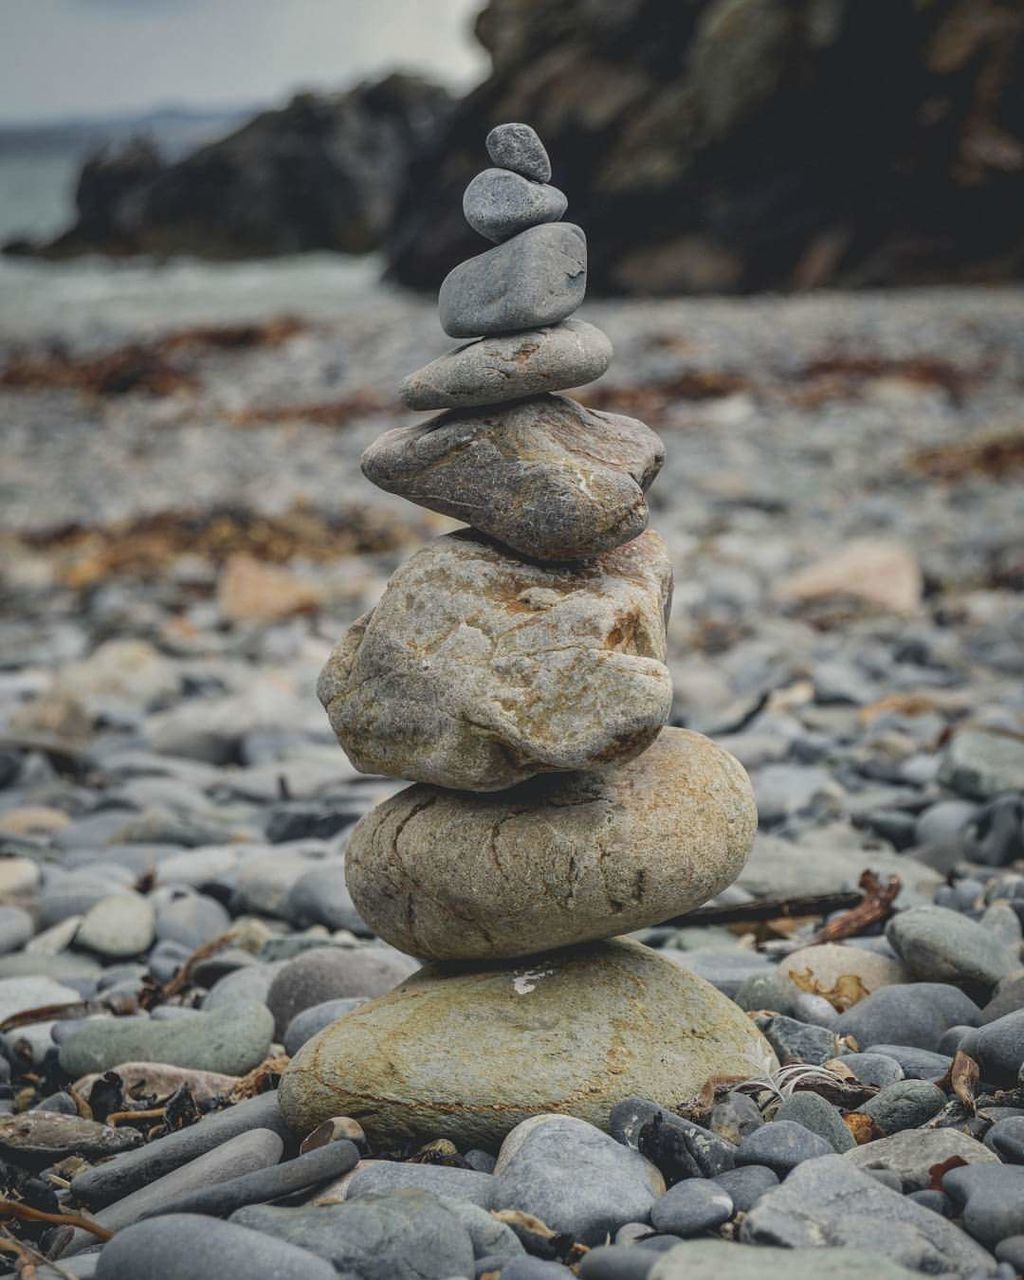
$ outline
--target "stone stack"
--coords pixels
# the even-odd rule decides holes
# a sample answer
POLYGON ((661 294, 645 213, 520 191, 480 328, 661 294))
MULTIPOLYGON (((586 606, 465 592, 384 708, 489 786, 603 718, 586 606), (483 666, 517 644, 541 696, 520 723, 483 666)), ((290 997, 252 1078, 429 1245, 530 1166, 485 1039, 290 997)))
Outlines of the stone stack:
POLYGON ((454 268, 439 291, 440 320, 448 335, 473 339, 406 378, 401 394, 409 408, 445 410, 425 423, 390 430, 365 452, 362 469, 376 485, 471 526, 433 540, 395 573, 378 605, 349 629, 325 666, 318 690, 340 742, 358 769, 414 781, 359 822, 348 844, 345 879, 364 920, 387 942, 429 963, 399 988, 345 1016, 302 1047, 281 1081, 282 1108, 299 1132, 341 1113, 358 1117, 371 1140, 386 1144, 446 1135, 461 1143, 492 1148, 520 1121, 538 1112, 565 1111, 605 1127, 612 1104, 632 1094, 679 1106, 714 1076, 748 1076, 774 1065, 771 1051, 744 1014, 707 984, 658 952, 615 937, 692 909, 731 884, 747 858, 757 821, 751 788, 741 765, 706 738, 666 726, 673 692, 665 660, 672 577, 664 542, 647 525, 646 491, 663 463, 662 442, 639 420, 590 410, 558 392, 601 376, 611 360, 611 345, 600 329, 571 317, 584 299, 587 245, 581 228, 559 220, 567 209, 541 140, 526 124, 492 129, 486 144, 493 165, 471 181, 463 199, 467 221, 496 246, 454 268))

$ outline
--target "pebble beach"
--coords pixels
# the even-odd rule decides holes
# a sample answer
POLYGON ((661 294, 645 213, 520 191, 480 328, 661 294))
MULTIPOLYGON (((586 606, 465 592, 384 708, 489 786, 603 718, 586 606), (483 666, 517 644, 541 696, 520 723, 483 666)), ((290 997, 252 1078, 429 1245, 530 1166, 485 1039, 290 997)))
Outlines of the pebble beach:
MULTIPOLYGON (((317 678, 340 634, 378 601, 400 564, 458 522, 374 488, 360 473, 360 455, 386 431, 424 421, 399 401, 401 380, 448 348, 433 301, 377 284, 375 264, 312 258, 229 266, 4 263, 0 308, 0 1159, 3 1171, 0 1255, 23 1275, 91 1277, 295 1276, 627 1280, 787 1274, 838 1277, 1016 1277, 1024 1264, 1024 290, 1003 288, 584 303, 577 316, 607 333, 616 353, 606 374, 572 394, 587 410, 640 418, 665 442, 665 463, 646 500, 675 577, 664 659, 673 686, 668 735, 705 734, 747 769, 759 819, 749 859, 705 908, 673 905, 613 947, 592 1004, 576 1004, 570 963, 530 942, 498 953, 535 1009, 497 1060, 480 1055, 472 1016, 454 1020, 442 1050, 427 1016, 380 1050, 373 1105, 354 1102, 300 1133, 277 1104, 288 1062, 322 1030, 408 979, 419 963, 373 934, 345 885, 346 848, 356 822, 407 785, 349 764, 316 697, 317 678), (640 944, 707 984, 708 1035, 726 1019, 750 1051, 745 1069, 705 1067, 669 1109, 644 1093, 682 1020, 672 983, 647 978, 640 944), (553 1106, 579 1083, 544 1075, 558 1045, 561 1064, 603 1059, 601 1124, 553 1106), (468 1101, 500 1113, 528 1077, 538 1100, 510 1127, 467 1124, 468 1101), (620 1072, 601 1035, 619 1006, 633 1065, 620 1072), (651 981, 643 1015, 630 1006, 630 983, 651 981), (379 1093, 395 1123, 378 1127, 379 1093), (444 1106, 425 1099, 444 1076, 444 1106)), ((487 967, 457 979, 477 1001, 491 1000, 487 967)), ((660 769, 654 749, 628 767, 660 769)))

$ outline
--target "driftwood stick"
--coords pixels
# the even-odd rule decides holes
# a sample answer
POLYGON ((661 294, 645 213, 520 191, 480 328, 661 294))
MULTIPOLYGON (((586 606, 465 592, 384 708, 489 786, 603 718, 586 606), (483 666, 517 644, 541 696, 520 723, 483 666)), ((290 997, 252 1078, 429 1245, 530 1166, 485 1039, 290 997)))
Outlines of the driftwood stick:
POLYGON ((836 911, 859 907, 864 899, 864 893, 857 891, 838 891, 833 893, 760 900, 751 902, 717 906, 706 906, 662 922, 664 926, 677 927, 718 924, 753 923, 778 919, 823 916, 836 911))

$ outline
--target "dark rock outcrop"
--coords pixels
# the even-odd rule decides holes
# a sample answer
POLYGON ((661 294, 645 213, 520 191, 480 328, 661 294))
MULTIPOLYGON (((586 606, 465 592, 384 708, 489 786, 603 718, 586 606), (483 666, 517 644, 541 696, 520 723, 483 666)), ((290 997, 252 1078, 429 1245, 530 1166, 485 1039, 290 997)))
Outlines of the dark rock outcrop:
POLYGON ((456 262, 485 247, 462 221, 461 192, 483 159, 479 139, 488 126, 507 119, 529 122, 545 137, 558 181, 590 239, 593 287, 609 292, 666 293, 1004 278, 1024 270, 1024 10, 1016 0, 559 0, 491 0, 477 20, 477 35, 493 56, 493 74, 460 104, 436 144, 414 162, 390 237, 390 276, 417 287, 435 287, 456 262))
POLYGON ((446 91, 416 77, 396 74, 337 96, 297 95, 284 109, 264 112, 236 131, 171 164, 161 164, 153 148, 137 142, 90 159, 83 168, 76 193, 77 219, 73 227, 42 251, 55 257, 93 250, 120 253, 194 253, 206 256, 249 256, 322 249, 361 253, 377 247, 389 222, 412 155, 427 147, 452 102, 446 91))

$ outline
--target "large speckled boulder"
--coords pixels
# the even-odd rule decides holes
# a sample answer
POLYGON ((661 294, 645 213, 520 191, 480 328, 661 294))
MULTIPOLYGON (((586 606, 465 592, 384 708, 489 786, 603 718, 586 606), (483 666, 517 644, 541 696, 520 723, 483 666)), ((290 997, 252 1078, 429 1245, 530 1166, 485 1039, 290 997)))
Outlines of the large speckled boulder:
POLYGON ((572 567, 523 563, 483 536, 461 531, 429 542, 396 572, 377 607, 354 623, 330 656, 317 688, 337 736, 357 769, 460 789, 487 791, 508 787, 539 773, 579 769, 625 761, 647 749, 669 716, 672 684, 665 663, 665 616, 671 597, 671 570, 662 539, 650 532, 583 565, 572 567))
POLYGON ((645 492, 661 468, 664 452, 660 439, 644 424, 629 417, 592 411, 563 396, 542 396, 502 406, 450 412, 427 423, 393 429, 382 436, 363 454, 362 467, 369 480, 422 506, 455 517, 496 538, 524 556, 545 560, 574 560, 592 557, 636 538, 646 527, 648 515, 645 492))
POLYGON ((497 404, 537 394, 584 385, 601 376, 611 364, 612 344, 598 327, 574 318, 550 327, 479 339, 452 350, 406 377, 401 386, 402 401, 412 409, 424 410, 497 404))
POLYGON ((617 940, 530 958, 517 967, 487 965, 453 972, 426 967, 389 994, 359 1007, 306 1043, 285 1071, 278 1095, 287 1123, 303 1135, 334 1115, 357 1115, 372 1145, 385 1147, 447 1135, 461 1149, 473 1146, 494 1150, 516 1125, 533 1115, 554 1111, 575 1115, 607 1130, 612 1106, 625 1097, 641 1096, 673 1109, 692 1099, 712 1076, 756 1076, 778 1065, 769 1046, 744 1013, 707 983, 650 949, 630 941, 617 940))
POLYGON ((374 931, 400 949, 433 961, 511 957, 628 932, 695 908, 732 883, 746 861, 758 819, 751 786, 740 763, 704 736, 668 727, 642 757, 611 770, 537 777, 504 792, 481 796, 416 785, 384 801, 361 820, 347 845, 346 877, 354 902, 374 931))

